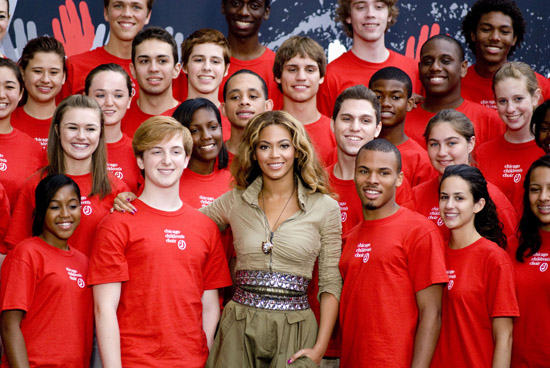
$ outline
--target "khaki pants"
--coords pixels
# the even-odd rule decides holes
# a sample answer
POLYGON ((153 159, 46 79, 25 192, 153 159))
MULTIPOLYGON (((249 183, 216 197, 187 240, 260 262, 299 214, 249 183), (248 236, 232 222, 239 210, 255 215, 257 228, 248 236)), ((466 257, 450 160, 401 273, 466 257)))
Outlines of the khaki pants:
POLYGON ((277 311, 260 309, 246 306, 231 301, 225 307, 222 315, 218 332, 206 365, 207 368, 281 368, 286 367, 299 368, 318 367, 313 361, 306 357, 302 357, 291 365, 287 364, 288 359, 296 352, 303 348, 313 348, 317 335, 317 322, 311 309, 299 311, 277 311))

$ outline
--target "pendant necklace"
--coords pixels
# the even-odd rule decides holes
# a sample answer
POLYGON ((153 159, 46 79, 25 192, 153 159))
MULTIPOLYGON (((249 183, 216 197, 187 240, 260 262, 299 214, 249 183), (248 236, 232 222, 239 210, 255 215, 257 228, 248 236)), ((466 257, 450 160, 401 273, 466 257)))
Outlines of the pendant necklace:
MULTIPOLYGON (((270 233, 267 241, 262 242, 262 249, 263 253, 267 255, 271 253, 272 252, 273 244, 272 242, 274 234, 274 230, 273 232, 270 227, 269 222, 267 219, 267 214, 266 216, 266 220, 268 227, 270 233)), ((273 227, 276 230, 280 219, 285 210, 294 194, 296 187, 294 186, 293 190, 277 219, 273 227)), ((264 210, 264 214, 266 211, 265 202, 264 200, 263 189, 260 194, 261 194, 262 204, 264 210)))

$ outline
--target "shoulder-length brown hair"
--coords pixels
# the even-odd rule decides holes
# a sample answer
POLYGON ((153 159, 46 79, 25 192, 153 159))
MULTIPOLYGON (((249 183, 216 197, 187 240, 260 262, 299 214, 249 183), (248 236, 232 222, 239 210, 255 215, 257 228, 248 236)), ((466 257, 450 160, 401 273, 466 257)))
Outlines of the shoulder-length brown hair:
POLYGON ((98 103, 90 97, 83 95, 73 95, 64 99, 57 107, 53 115, 49 133, 47 151, 48 161, 48 165, 45 169, 48 175, 61 174, 65 174, 65 154, 62 147, 59 133, 60 125, 65 113, 70 109, 75 108, 83 108, 95 110, 98 114, 100 121, 100 136, 98 146, 92 155, 92 186, 91 193, 83 195, 92 196, 98 194, 103 198, 111 193, 111 185, 108 177, 107 164, 107 155, 106 144, 104 134, 104 119, 102 111, 98 103))
POLYGON ((300 179, 305 187, 309 188, 311 193, 319 192, 325 194, 330 194, 327 176, 317 157, 312 144, 302 124, 289 114, 283 111, 267 111, 256 116, 249 122, 245 130, 243 140, 240 145, 237 156, 234 159, 231 166, 231 172, 235 179, 235 185, 237 189, 245 189, 262 173, 257 161, 254 157, 255 151, 260 139, 259 138, 261 131, 266 127, 272 125, 280 125, 289 131, 296 154, 294 165, 294 172, 300 179))

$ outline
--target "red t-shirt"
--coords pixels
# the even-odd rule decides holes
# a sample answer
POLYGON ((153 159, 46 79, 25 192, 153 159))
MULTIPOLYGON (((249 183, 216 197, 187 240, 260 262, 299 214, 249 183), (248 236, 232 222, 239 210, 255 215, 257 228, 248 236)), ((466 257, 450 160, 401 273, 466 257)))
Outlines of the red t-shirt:
POLYGON ((320 119, 312 123, 304 125, 304 127, 312 141, 316 152, 321 162, 326 166, 330 164, 333 150, 336 148, 336 141, 330 125, 331 119, 325 115, 321 115, 320 119))
POLYGON ((436 176, 437 176, 437 172, 433 168, 429 158, 425 149, 412 139, 409 138, 403 143, 397 146, 401 154, 402 162, 402 170, 405 176, 413 188, 419 184, 427 181, 436 176))
POLYGON ((524 257, 524 262, 517 261, 515 257, 518 245, 516 239, 515 244, 509 247, 515 272, 516 290, 519 306, 521 313, 520 317, 514 319, 512 355, 512 367, 516 368, 539 367, 547 367, 550 361, 550 313, 550 272, 548 268, 550 261, 550 232, 539 230, 542 240, 541 249, 530 257, 524 257))
POLYGON ((477 148, 475 154, 475 164, 481 170, 487 181, 491 182, 498 187, 508 198, 516 210, 518 218, 522 215, 523 201, 523 183, 527 172, 531 164, 540 157, 545 154, 543 150, 537 146, 534 140, 527 142, 518 144, 510 143, 502 135, 477 148))
MULTIPOLYGON (((475 64, 469 67, 466 76, 461 81, 461 93, 464 98, 482 105, 496 110, 496 105, 492 88, 492 78, 483 78, 475 71, 475 64)), ((538 73, 535 73, 540 88, 542 92, 541 101, 542 102, 550 98, 550 81, 538 73)))
POLYGON ((221 170, 216 167, 212 173, 208 175, 201 175, 194 172, 189 169, 185 169, 180 179, 180 199, 192 207, 197 209, 205 207, 214 201, 218 197, 232 189, 230 185, 232 178, 230 171, 226 168, 221 170))
POLYGON ((492 367, 494 349, 492 319, 496 317, 514 317, 519 316, 519 310, 516 298, 512 265, 507 253, 496 244, 482 237, 472 244, 462 249, 452 249, 446 246, 445 253, 446 266, 449 279, 448 286, 444 288, 442 301, 441 330, 437 346, 432 361, 431 367, 492 367))
MULTIPOLYGON (((117 194, 121 192, 125 192, 129 191, 128 186, 122 181, 110 174, 109 178, 111 186, 111 194, 101 199, 99 195, 89 196, 92 186, 92 176, 90 172, 89 174, 76 176, 70 175, 66 175, 74 180, 79 187, 81 194, 81 208, 82 214, 80 223, 70 239, 74 247, 89 257, 93 246, 93 235, 96 231, 97 226, 103 217, 107 215, 112 207, 117 194)), ((35 190, 38 184, 43 177, 42 172, 38 172, 27 179, 21 188, 12 216, 12 220, 10 228, 5 238, 6 245, 10 251, 18 244, 26 238, 32 236, 32 232, 33 212, 35 208, 35 190)))
POLYGON ((425 218, 413 211, 401 207, 394 215, 378 220, 364 221, 349 232, 346 238, 339 266, 343 279, 343 287, 340 303, 340 323, 342 334, 341 367, 406 367, 411 365, 415 335, 418 322, 418 309, 416 301, 416 293, 434 284, 444 283, 448 281, 445 266, 442 238, 435 226, 425 218))
MULTIPOLYGON (((128 137, 133 138, 135 132, 142 123, 149 118, 155 116, 147 113, 143 112, 137 104, 137 99, 133 97, 130 107, 127 111, 121 122, 121 129, 128 137)), ((172 116, 173 113, 179 105, 179 103, 174 107, 167 110, 158 115, 167 116, 172 116)))
MULTIPOLYGON (((25 341, 30 367, 89 367, 93 340, 93 310, 92 289, 86 286, 86 276, 88 269, 88 260, 86 256, 71 246, 67 252, 48 244, 37 236, 21 242, 7 257, 2 267, 1 276, 1 286, 2 310, 22 310, 26 312, 20 326, 25 341)), ((8 367, 5 354, 2 359, 2 367, 8 367)))
POLYGON ((119 141, 112 143, 107 143, 107 148, 108 158, 107 169, 117 177, 125 182, 133 193, 137 193, 138 183, 142 183, 143 181, 136 159, 133 152, 132 141, 124 132, 122 137, 119 141))
POLYGON ((371 76, 380 69, 391 66, 399 68, 410 76, 413 86, 413 92, 420 93, 421 89, 417 64, 414 60, 390 50, 388 59, 381 63, 373 63, 362 60, 358 57, 350 50, 328 64, 324 81, 320 86, 317 96, 317 106, 319 111, 326 116, 332 117, 333 110, 335 101, 339 94, 349 87, 360 84, 368 86, 371 76))
POLYGON ((11 215, 9 200, 6 192, 1 182, 0 183, 0 253, 7 253, 7 249, 4 243, 4 237, 7 232, 10 223, 11 215))
POLYGON ((19 189, 23 184, 26 178, 31 175, 46 164, 47 160, 45 151, 41 148, 40 144, 33 139, 28 135, 14 128, 12 132, 7 134, 0 134, 0 181, 3 185, 7 193, 12 211, 13 212, 17 199, 17 194, 19 189))
POLYGON ((42 148, 46 149, 47 147, 49 132, 52 119, 51 117, 47 119, 37 119, 31 116, 26 113, 23 106, 20 106, 12 113, 10 121, 13 127, 27 134, 39 142, 42 148))
MULTIPOLYGON (((430 220, 437 225, 446 243, 450 237, 450 231, 445 225, 441 217, 439 207, 439 178, 435 177, 429 181, 421 184, 413 188, 413 196, 415 199, 416 211, 430 220)), ((503 233, 510 239, 515 236, 518 220, 516 214, 516 210, 501 190, 488 181, 487 186, 488 192, 496 207, 499 220, 504 224, 503 233)))
POLYGON ((98 227, 87 281, 92 285, 121 282, 121 293, 117 313, 120 335, 122 365, 126 367, 148 366, 153 367, 203 367, 209 354, 202 325, 202 296, 205 290, 211 290, 231 285, 227 262, 221 247, 219 230, 212 220, 185 204, 178 210, 171 212, 161 211, 150 207, 138 199, 133 202, 138 210, 135 215, 116 213, 106 217, 98 227))
MULTIPOLYGON (((496 111, 488 110, 480 105, 464 99, 463 103, 455 110, 464 114, 470 119, 473 124, 476 138, 476 148, 483 143, 495 138, 506 131, 506 127, 499 117, 496 111)), ((413 139, 426 150, 426 142, 423 135, 428 122, 436 113, 425 111, 422 107, 418 107, 407 113, 405 124, 405 132, 408 137, 413 139)))
POLYGON ((112 63, 120 65, 128 74, 132 80, 132 87, 134 91, 134 95, 133 100, 137 100, 139 96, 139 90, 137 82, 132 76, 130 69, 131 59, 125 59, 119 58, 107 52, 104 47, 99 47, 93 50, 69 57, 66 61, 67 72, 67 76, 61 92, 59 96, 63 98, 73 94, 84 94, 85 80, 90 71, 102 64, 112 63))
MULTIPOLYGON (((266 47, 264 52, 260 57, 249 60, 240 60, 233 57, 230 58, 230 64, 227 75, 223 79, 219 87, 219 101, 224 101, 223 94, 223 88, 229 77, 239 70, 246 69, 253 71, 262 77, 267 84, 268 92, 268 98, 273 100, 274 104, 273 110, 280 110, 283 105, 283 97, 274 78, 273 71, 273 66, 276 53, 266 47)), ((186 101, 188 93, 188 82, 186 74, 182 71, 178 77, 174 82, 174 98, 181 101, 186 101)), ((225 140, 229 138, 224 136, 225 140)))

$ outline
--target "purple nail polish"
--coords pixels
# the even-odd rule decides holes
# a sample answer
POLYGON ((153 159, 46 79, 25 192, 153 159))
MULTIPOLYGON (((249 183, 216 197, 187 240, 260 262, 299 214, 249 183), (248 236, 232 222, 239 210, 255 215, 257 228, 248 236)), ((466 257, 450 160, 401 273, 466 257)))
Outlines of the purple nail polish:
POLYGON ((129 197, 125 200, 127 200, 127 202, 131 202, 131 199, 129 197))
POLYGON ((292 361, 290 358, 287 363, 290 364, 292 363, 292 361))

